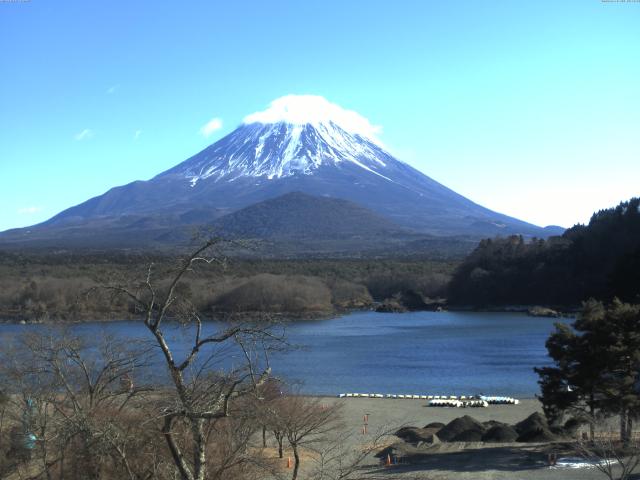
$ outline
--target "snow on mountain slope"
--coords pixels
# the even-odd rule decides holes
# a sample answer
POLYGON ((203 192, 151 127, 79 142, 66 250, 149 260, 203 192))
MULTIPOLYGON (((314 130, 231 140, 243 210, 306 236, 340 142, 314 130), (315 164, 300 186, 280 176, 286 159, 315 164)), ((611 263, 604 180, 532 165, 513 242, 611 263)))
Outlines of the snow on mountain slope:
POLYGON ((196 161, 185 163, 182 168, 172 169, 171 173, 181 172, 194 187, 199 180, 210 179, 232 181, 240 177, 265 177, 269 179, 286 177, 298 174, 309 175, 322 166, 350 162, 374 174, 391 181, 382 171, 386 165, 380 157, 390 155, 383 151, 381 142, 375 136, 380 128, 371 125, 367 119, 354 112, 343 109, 321 97, 306 95, 290 95, 273 101, 269 109, 246 116, 243 125, 229 135, 226 142, 219 142, 206 150, 206 154, 196 161))

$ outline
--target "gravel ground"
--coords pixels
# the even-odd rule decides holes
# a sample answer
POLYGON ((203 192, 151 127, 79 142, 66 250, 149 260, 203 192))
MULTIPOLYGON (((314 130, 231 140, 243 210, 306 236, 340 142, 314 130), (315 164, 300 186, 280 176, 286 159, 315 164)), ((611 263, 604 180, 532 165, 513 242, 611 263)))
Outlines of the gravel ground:
MULTIPOLYGON (((447 443, 434 446, 427 452, 412 460, 412 464, 387 467, 381 467, 377 458, 370 456, 360 478, 418 479, 443 480, 486 480, 490 479, 531 480, 555 479, 582 480, 606 478, 593 467, 573 468, 562 463, 570 463, 575 460, 560 444, 524 444, 520 443, 498 444, 475 443, 447 443), (559 466, 551 467, 547 466, 547 454, 553 450, 558 454, 559 466)), ((519 405, 497 405, 486 408, 449 408, 427 407, 425 400, 376 399, 354 398, 345 399, 323 398, 327 403, 339 402, 343 404, 344 431, 352 434, 348 441, 351 447, 367 443, 380 431, 394 431, 404 425, 422 427, 431 422, 448 422, 459 416, 468 415, 481 422, 493 420, 514 424, 536 411, 541 411, 541 404, 536 399, 523 399, 519 405), (362 433, 365 414, 368 418, 366 435, 362 433)), ((399 440, 393 437, 389 441, 399 440)))

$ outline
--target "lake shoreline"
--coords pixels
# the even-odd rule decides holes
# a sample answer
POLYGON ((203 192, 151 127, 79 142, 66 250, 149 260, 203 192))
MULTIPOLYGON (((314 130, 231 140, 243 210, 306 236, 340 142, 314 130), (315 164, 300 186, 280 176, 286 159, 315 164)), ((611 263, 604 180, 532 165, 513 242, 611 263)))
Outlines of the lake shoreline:
MULTIPOLYGON (((280 321, 312 321, 338 318, 357 313, 375 312, 380 313, 392 313, 403 314, 421 312, 432 312, 436 313, 449 312, 494 313, 521 313, 536 317, 567 318, 575 318, 581 307, 552 307, 536 305, 512 305, 480 307, 461 305, 452 305, 437 309, 430 309, 408 310, 400 312, 380 312, 376 310, 378 304, 365 308, 342 309, 331 311, 305 312, 240 312, 233 314, 236 318, 247 320, 255 320, 268 318, 280 321), (557 313, 557 315, 533 315, 529 312, 537 308, 547 309, 557 313)), ((0 314, 0 324, 43 325, 73 325, 91 323, 110 323, 140 320, 141 316, 137 315, 122 315, 117 318, 99 316, 80 319, 28 319, 21 315, 4 315, 0 314)), ((224 322, 228 320, 230 314, 221 313, 216 316, 207 316, 203 319, 208 322, 224 322)))

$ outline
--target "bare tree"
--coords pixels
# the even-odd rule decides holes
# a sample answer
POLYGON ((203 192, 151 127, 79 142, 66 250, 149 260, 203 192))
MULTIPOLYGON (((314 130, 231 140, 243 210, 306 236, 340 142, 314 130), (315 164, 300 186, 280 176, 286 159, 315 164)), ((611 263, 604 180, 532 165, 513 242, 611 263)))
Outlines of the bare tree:
POLYGON ((337 404, 327 405, 321 403, 320 399, 295 395, 282 398, 278 403, 278 407, 282 431, 293 451, 294 461, 292 480, 297 479, 301 462, 301 448, 311 448, 326 439, 328 434, 335 431, 339 428, 340 412, 341 405, 337 404))
MULTIPOLYGON (((384 447, 388 445, 388 439, 398 427, 390 428, 382 427, 367 436, 364 443, 360 435, 356 436, 353 432, 346 432, 342 430, 332 431, 322 444, 316 450, 317 455, 314 460, 310 476, 314 480, 350 480, 362 477, 362 472, 368 467, 367 462, 384 447)), ((374 472, 368 471, 367 478, 376 478, 374 472)))
MULTIPOLYGON (((278 457, 282 459, 284 455, 284 442, 286 438, 286 403, 287 399, 284 397, 278 397, 259 405, 259 409, 261 421, 265 428, 271 432, 276 442, 278 453, 278 457)), ((265 439, 263 438, 263 447, 266 443, 265 439)))
MULTIPOLYGON (((159 415, 162 422, 162 432, 180 478, 184 480, 202 480, 213 477, 207 472, 208 442, 208 432, 222 419, 230 417, 232 410, 232 402, 243 397, 256 395, 259 387, 269 378, 270 370, 267 353, 269 343, 276 338, 262 326, 232 322, 224 328, 207 329, 196 308, 178 294, 183 279, 199 265, 224 264, 217 248, 222 242, 218 239, 211 239, 182 261, 170 275, 167 286, 163 289, 153 280, 153 264, 149 267, 145 281, 133 289, 119 284, 105 287, 112 292, 126 296, 140 311, 145 326, 152 336, 161 353, 168 372, 171 386, 171 402, 165 402, 159 415), (183 355, 177 355, 166 333, 166 325, 171 319, 192 327, 191 345, 183 355), (233 353, 237 354, 238 363, 230 366, 224 363, 233 353)), ((217 476, 223 473, 217 469, 217 476)))
POLYGON ((118 476, 132 480, 141 478, 131 467, 129 460, 131 438, 137 436, 131 433, 131 417, 136 411, 133 399, 138 400, 147 389, 133 384, 136 369, 144 367, 146 354, 143 349, 105 337, 97 342, 85 342, 82 338, 63 332, 53 331, 41 333, 29 333, 20 339, 20 346, 12 352, 3 352, 2 377, 13 393, 11 397, 13 420, 17 449, 27 454, 25 461, 35 456, 44 478, 100 478, 105 469, 120 472, 118 476))
POLYGON ((280 406, 286 393, 284 383, 278 379, 272 377, 262 385, 259 390, 259 395, 255 407, 261 427, 262 443, 263 448, 267 448, 267 432, 271 432, 276 440, 279 458, 283 458, 283 444, 285 437, 281 415, 280 406))
POLYGON ((590 463, 606 477, 611 480, 628 480, 637 469, 640 464, 640 441, 636 438, 629 439, 624 443, 615 432, 600 432, 591 440, 578 439, 574 444, 574 449, 578 455, 586 461, 590 463))
POLYGON ((10 402, 10 396, 6 393, 4 389, 0 389, 0 479, 7 473, 6 471, 9 467, 6 453, 6 445, 8 442, 8 436, 6 430, 6 421, 7 413, 10 402))

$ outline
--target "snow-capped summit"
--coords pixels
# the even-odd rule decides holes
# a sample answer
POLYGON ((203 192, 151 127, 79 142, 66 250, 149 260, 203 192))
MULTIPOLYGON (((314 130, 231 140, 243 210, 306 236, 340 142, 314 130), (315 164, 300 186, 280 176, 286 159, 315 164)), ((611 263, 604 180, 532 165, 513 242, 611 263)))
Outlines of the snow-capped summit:
POLYGON ((330 102, 321 96, 313 95, 286 95, 271 102, 269 107, 265 111, 256 112, 245 117, 243 124, 249 124, 256 123, 269 124, 286 123, 296 125, 311 125, 315 127, 332 124, 353 135, 358 135, 374 143, 382 145, 377 136, 381 131, 381 127, 372 125, 367 118, 354 111, 345 109, 336 104, 330 102))
POLYGON ((290 95, 274 100, 266 110, 248 115, 236 130, 198 155, 171 170, 170 174, 182 174, 190 183, 192 187, 202 180, 234 181, 242 177, 258 177, 272 179, 300 175, 311 175, 322 166, 334 166, 347 162, 390 181, 389 177, 385 175, 386 159, 390 157, 376 136, 381 128, 372 125, 365 117, 330 102, 320 96, 306 95, 290 95))

